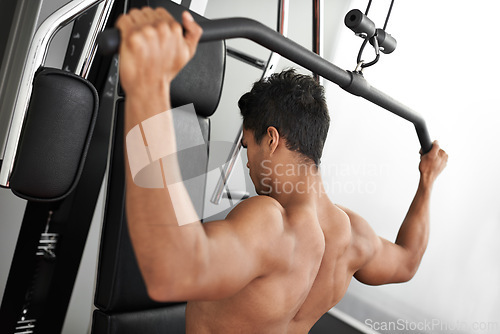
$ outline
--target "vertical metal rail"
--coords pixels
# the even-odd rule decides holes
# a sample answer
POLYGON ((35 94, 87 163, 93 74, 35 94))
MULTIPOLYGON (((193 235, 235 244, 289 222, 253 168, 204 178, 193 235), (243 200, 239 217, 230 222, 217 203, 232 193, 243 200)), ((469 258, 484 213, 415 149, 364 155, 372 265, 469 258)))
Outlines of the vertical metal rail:
MULTIPOLYGON (((324 19, 323 21, 324 13, 324 0, 313 0, 313 40, 312 51, 324 59, 324 19)), ((324 80, 318 73, 313 73, 314 78, 323 86, 324 80)))
MULTIPOLYGON (((210 201, 214 204, 220 204, 223 195, 233 171, 242 146, 241 142, 243 135, 243 127, 241 126, 239 130, 230 152, 226 163, 221 171, 221 175, 218 181, 210 201)), ((278 0, 277 21, 277 32, 286 37, 288 34, 288 24, 289 0, 278 0)), ((281 55, 272 51, 262 74, 261 79, 269 77, 274 71, 281 57, 281 55)))
POLYGON ((0 15, 0 26, 7 27, 1 30, 8 39, 4 51, 0 50, 3 55, 1 62, 0 75, 0 111, 0 146, 0 167, 3 159, 12 113, 13 107, 20 82, 20 77, 26 61, 25 60, 33 35, 36 30, 36 23, 39 16, 42 5, 42 0, 20 0, 16 1, 0 1, 0 9, 2 12, 0 15), (6 6, 15 5, 15 11, 13 14, 6 6), (2 17, 12 17, 11 21, 8 19, 2 17), (12 24, 5 25, 10 22, 12 24))

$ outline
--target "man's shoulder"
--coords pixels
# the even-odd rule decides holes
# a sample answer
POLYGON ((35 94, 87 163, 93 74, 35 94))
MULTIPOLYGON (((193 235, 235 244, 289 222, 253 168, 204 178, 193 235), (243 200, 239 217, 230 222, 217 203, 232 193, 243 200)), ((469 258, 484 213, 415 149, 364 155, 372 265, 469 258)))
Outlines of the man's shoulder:
POLYGON ((284 209, 278 201, 273 198, 268 196, 258 195, 259 196, 254 196, 242 201, 228 214, 227 218, 229 219, 241 216, 254 216, 258 219, 265 218, 269 218, 266 220, 276 220, 274 219, 282 220, 284 212, 284 209))
POLYGON ((269 237, 275 237, 283 231, 284 217, 285 212, 279 201, 267 196, 254 196, 241 202, 227 215, 226 220, 237 229, 241 229, 245 233, 261 233, 268 234, 269 237))
POLYGON ((269 196, 262 195, 258 195, 249 198, 239 203, 239 205, 260 206, 262 206, 266 208, 273 209, 283 210, 283 208, 281 204, 275 199, 269 196))

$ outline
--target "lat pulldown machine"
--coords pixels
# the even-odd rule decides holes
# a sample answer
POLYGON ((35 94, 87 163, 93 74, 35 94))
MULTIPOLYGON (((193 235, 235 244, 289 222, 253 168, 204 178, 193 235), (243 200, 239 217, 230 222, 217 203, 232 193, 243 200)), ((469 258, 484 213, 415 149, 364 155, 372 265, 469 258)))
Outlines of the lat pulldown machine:
MULTIPOLYGON (((10 272, 0 311, 0 327, 8 332, 46 332, 55 333, 61 330, 97 198, 106 166, 111 164, 108 197, 106 201, 106 218, 120 221, 117 230, 124 239, 128 234, 122 230, 126 224, 123 215, 120 157, 120 113, 108 112, 109 105, 120 104, 113 87, 105 84, 117 70, 110 71, 110 57, 95 56, 97 47, 96 36, 106 26, 112 26, 113 19, 127 6, 124 1, 102 0, 77 0, 69 3, 53 14, 40 27, 34 37, 12 114, 10 127, 5 146, 0 148, 0 186, 12 188, 19 196, 29 199, 10 272), (94 11, 88 36, 72 69, 80 78, 59 72, 41 70, 49 42, 58 29, 92 7, 94 11), (61 94, 43 90, 55 84, 63 90, 76 84, 69 97, 86 90, 86 97, 81 97, 83 110, 67 119, 63 129, 56 128, 44 133, 40 125, 55 118, 62 121, 74 109, 43 97, 51 95, 56 100, 61 94), (54 152, 40 150, 40 145, 58 147, 54 152), (71 165, 70 171, 55 172, 61 166, 71 165), (76 148, 71 146, 77 133, 79 144, 76 148), (58 136, 70 139, 57 143, 58 136), (94 85, 100 93, 97 102, 94 85), (48 111, 53 109, 56 113, 47 116, 48 111), (44 107, 35 104, 41 99, 44 107), (111 99, 105 98, 111 90, 111 99)), ((271 72, 269 68, 280 55, 324 78, 333 82, 352 94, 362 97, 413 123, 423 152, 429 151, 432 146, 424 119, 420 115, 369 84, 362 75, 363 64, 355 71, 345 71, 327 61, 315 52, 321 54, 321 24, 322 0, 314 0, 314 52, 308 50, 283 36, 283 29, 275 31, 253 20, 242 18, 232 18, 209 21, 197 15, 193 15, 204 30, 201 41, 203 45, 234 38, 247 38, 273 51, 274 59, 260 65, 266 76, 271 72)), ((380 52, 390 53, 395 46, 395 40, 382 29, 375 29, 366 16, 358 11, 350 11, 346 17, 346 24, 365 39, 360 54, 369 41, 374 47, 378 58, 380 52)), ((99 333, 99 326, 107 327, 115 319, 115 325, 130 326, 130 316, 117 314, 94 313, 94 333, 99 333)), ((99 48, 109 54, 116 52, 120 37, 116 30, 108 30, 101 35, 99 48)), ((211 200, 219 201, 232 169, 227 167, 211 200)), ((172 2, 148 0, 148 4, 181 10, 172 2)), ((230 160, 236 159, 240 141, 237 137, 230 160)), ((204 119, 213 112, 219 98, 211 101, 211 110, 201 115, 204 119)), ((219 58, 223 49, 220 42, 212 48, 219 58)), ((205 134, 208 139, 208 126, 206 120, 199 119, 205 134)), ((158 310, 144 316, 146 322, 153 315, 163 318, 158 310)), ((109 250, 109 242, 101 248, 101 254, 109 250)), ((232 55, 242 59, 244 55, 233 50, 232 55)), ((280 10, 286 7, 285 1, 279 1, 280 10)), ((182 308, 174 307, 175 312, 182 314, 182 308)), ((214 75, 220 85, 222 75, 214 75)), ((218 70, 223 73, 224 60, 218 70)))

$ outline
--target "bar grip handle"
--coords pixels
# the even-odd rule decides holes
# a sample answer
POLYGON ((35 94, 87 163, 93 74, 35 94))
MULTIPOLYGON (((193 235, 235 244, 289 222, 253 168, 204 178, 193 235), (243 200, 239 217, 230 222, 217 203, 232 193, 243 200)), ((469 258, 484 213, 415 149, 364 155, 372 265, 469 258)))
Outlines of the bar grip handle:
POLYGON ((423 125, 414 123, 421 147, 423 155, 427 153, 432 149, 433 145, 431 140, 426 125, 425 127, 425 123, 422 119, 423 125))
POLYGON ((100 54, 108 56, 108 55, 112 55, 118 52, 121 40, 120 31, 115 28, 111 28, 105 30, 98 35, 98 50, 100 54))

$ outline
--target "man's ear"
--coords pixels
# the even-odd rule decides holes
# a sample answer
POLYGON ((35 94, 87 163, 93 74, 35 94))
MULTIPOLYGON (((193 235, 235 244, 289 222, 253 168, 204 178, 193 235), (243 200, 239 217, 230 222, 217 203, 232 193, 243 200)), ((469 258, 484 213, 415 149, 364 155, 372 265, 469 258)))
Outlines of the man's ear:
POLYGON ((269 126, 267 129, 266 138, 268 146, 270 150, 270 154, 273 154, 277 148, 280 140, 280 136, 278 130, 273 126, 269 126))

